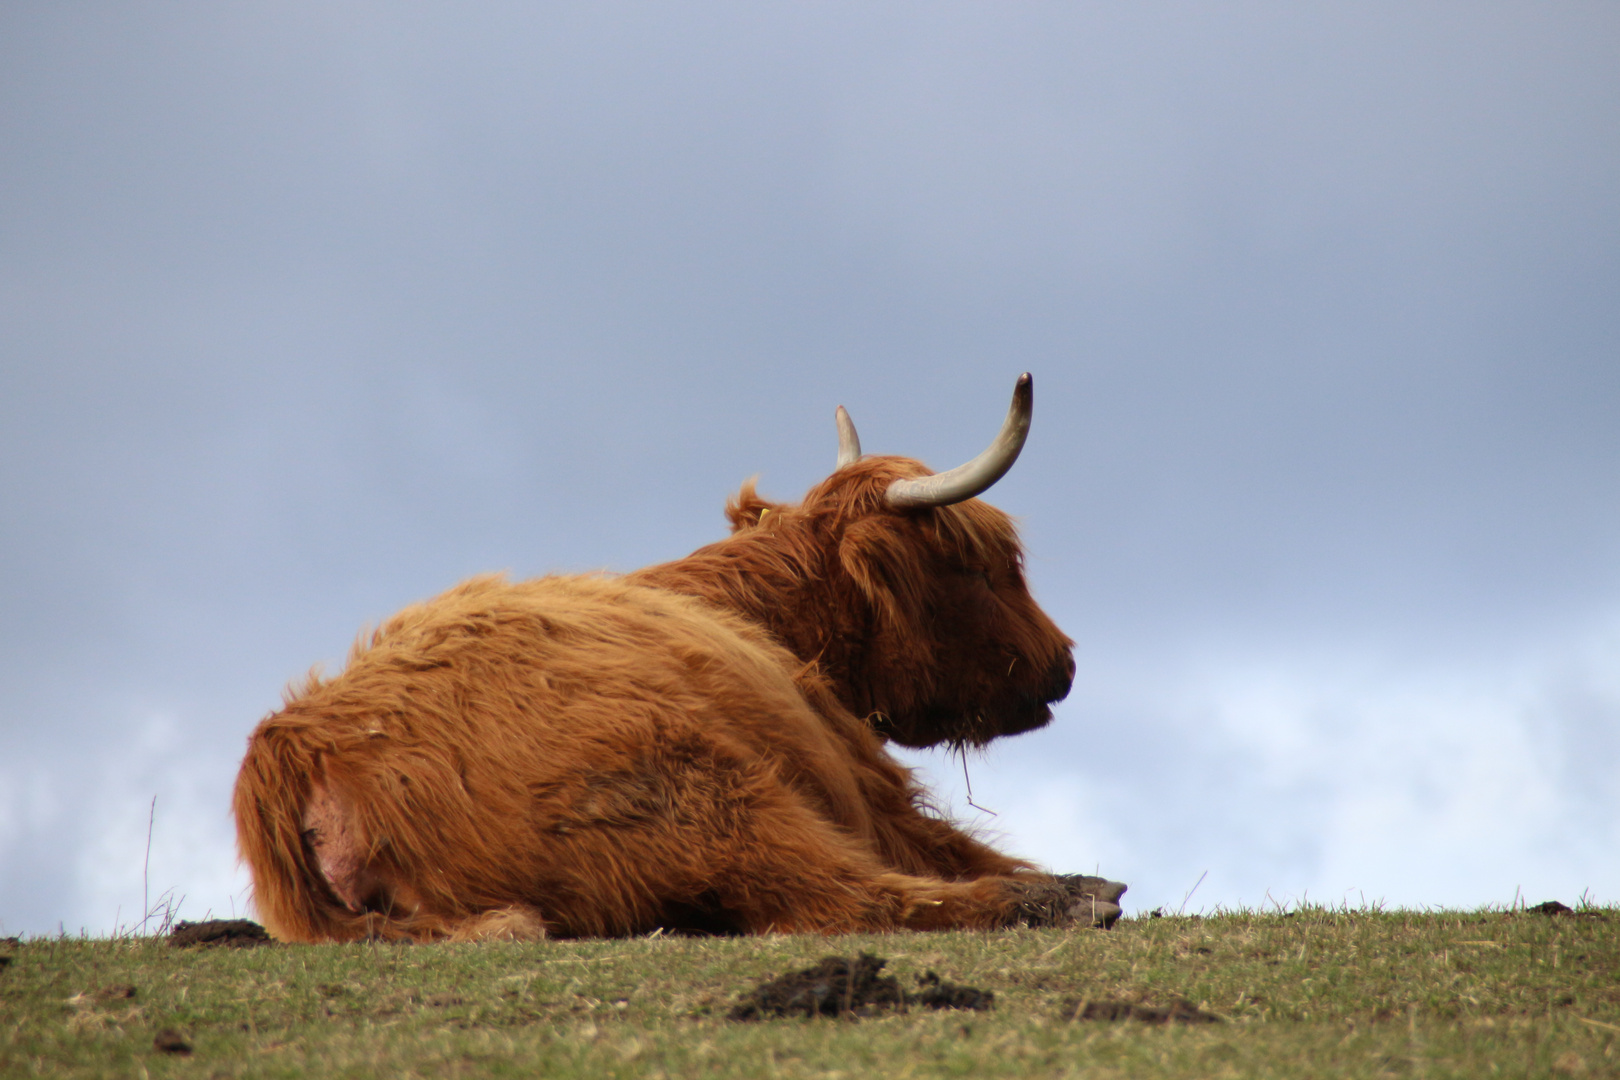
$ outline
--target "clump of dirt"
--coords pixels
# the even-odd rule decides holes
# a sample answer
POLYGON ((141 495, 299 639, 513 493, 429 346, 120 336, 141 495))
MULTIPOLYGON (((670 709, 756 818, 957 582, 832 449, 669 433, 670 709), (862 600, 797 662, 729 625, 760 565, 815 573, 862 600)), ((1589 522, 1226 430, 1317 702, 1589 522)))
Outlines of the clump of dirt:
POLYGON ((155 1036, 153 1042, 154 1049, 160 1052, 177 1055, 190 1055, 193 1051, 193 1047, 185 1037, 178 1031, 172 1028, 166 1028, 159 1031, 155 1036))
POLYGON ((743 1021, 796 1015, 841 1017, 868 1016, 887 1009, 903 1009, 915 1004, 930 1008, 951 1008, 988 1009, 994 1000, 991 992, 947 982, 931 971, 918 979, 923 991, 914 995, 905 992, 894 977, 881 974, 887 960, 864 952, 853 960, 840 956, 826 957, 812 967, 765 981, 744 996, 728 1015, 730 1019, 743 1021))
POLYGON ((1551 917, 1565 917, 1601 921, 1607 921, 1614 918, 1614 909, 1609 909, 1586 907, 1575 909, 1555 900, 1550 900, 1543 903, 1521 909, 1522 913, 1543 915, 1551 917))
POLYGON ((1183 1023, 1216 1023, 1221 1021, 1220 1016, 1201 1010, 1185 1000, 1178 1001, 1167 1007, 1158 1007, 1122 1001, 1088 1000, 1072 1003, 1064 1010, 1064 1018, 1070 1020, 1093 1020, 1109 1022, 1131 1020, 1152 1024, 1183 1023))
POLYGON ((812 967, 765 981, 747 994, 729 1014, 730 1019, 748 1020, 791 1015, 818 1016, 865 1015, 880 1009, 906 1005, 906 996, 895 978, 879 974, 887 961, 864 952, 853 961, 845 957, 826 957, 812 967))
POLYGON ((168 939, 170 947, 207 946, 250 947, 272 943, 270 937, 262 926, 250 920, 235 919, 194 922, 182 921, 175 926, 168 939))
POLYGON ((972 987, 964 986, 943 980, 931 969, 924 975, 917 978, 923 989, 911 998, 914 1003, 933 1009, 949 1008, 968 1009, 983 1011, 993 1007, 994 992, 972 987))

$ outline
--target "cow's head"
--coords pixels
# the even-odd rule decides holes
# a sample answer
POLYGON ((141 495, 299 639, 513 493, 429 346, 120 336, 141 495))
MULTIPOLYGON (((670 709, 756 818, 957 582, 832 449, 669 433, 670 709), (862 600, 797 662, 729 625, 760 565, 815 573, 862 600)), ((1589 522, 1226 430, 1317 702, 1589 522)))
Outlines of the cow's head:
POLYGON ((862 455, 854 428, 841 406, 838 412, 840 447, 837 469, 796 507, 759 499, 749 484, 728 506, 736 540, 751 539, 750 557, 780 556, 780 567, 761 562, 755 573, 777 577, 780 610, 755 612, 803 658, 817 662, 848 706, 888 738, 903 745, 974 744, 1040 727, 1051 719, 1050 705, 1068 694, 1074 671, 1070 640, 1035 603, 1025 581, 1020 543, 1010 517, 975 498, 1008 471, 1022 448, 1032 412, 1032 381, 1027 373, 1019 379, 1007 420, 992 447, 967 464, 936 476, 915 459, 862 455))

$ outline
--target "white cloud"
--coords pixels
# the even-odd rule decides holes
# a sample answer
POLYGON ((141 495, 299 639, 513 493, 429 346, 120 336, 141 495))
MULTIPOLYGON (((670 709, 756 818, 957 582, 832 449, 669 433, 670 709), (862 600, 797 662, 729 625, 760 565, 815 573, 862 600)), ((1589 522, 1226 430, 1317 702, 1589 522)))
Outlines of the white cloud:
POLYGON ((1376 662, 1315 652, 1167 662, 1155 672, 1117 667, 1083 671, 1076 694, 1049 731, 993 747, 971 766, 974 800, 999 815, 991 819, 968 807, 959 763, 939 755, 913 755, 958 817, 1002 832, 1005 846, 1063 871, 1101 871, 1132 883, 1130 899, 1140 906, 1174 905, 1205 869, 1211 871, 1193 906, 1310 898, 1329 903, 1380 899, 1403 906, 1505 904, 1516 894, 1571 901, 1589 888, 1599 898, 1620 898, 1620 763, 1615 754, 1620 704, 1620 637, 1606 626, 1559 649, 1535 648, 1501 663, 1376 662), (1117 723, 1105 738, 1079 732, 1101 721, 1117 723))

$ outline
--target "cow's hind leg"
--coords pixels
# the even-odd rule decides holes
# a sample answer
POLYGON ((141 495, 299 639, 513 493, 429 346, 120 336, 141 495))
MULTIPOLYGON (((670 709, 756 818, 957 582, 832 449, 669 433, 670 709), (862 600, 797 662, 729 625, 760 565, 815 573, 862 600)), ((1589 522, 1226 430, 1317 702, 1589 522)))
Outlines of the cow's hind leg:
POLYGON ((470 916, 452 928, 446 939, 453 942, 482 941, 538 941, 546 938, 546 926, 538 911, 522 905, 516 905, 470 916))

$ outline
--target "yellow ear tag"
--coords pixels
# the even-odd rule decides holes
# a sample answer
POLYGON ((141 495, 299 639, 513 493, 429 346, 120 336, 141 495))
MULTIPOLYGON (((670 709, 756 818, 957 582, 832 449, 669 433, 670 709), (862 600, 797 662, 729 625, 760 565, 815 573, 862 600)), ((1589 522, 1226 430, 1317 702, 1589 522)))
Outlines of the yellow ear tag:
POLYGON ((770 508, 768 507, 761 510, 757 523, 759 525, 763 525, 767 514, 770 512, 770 508))

